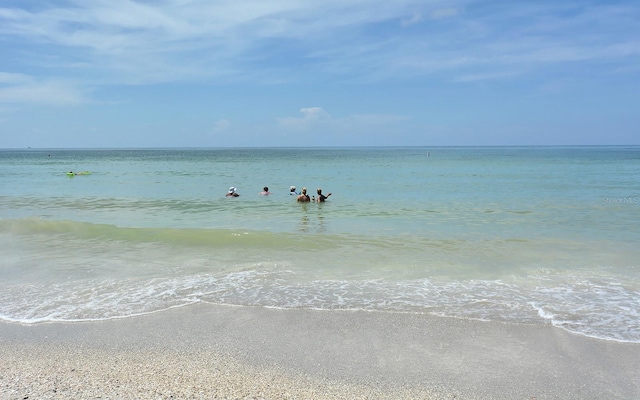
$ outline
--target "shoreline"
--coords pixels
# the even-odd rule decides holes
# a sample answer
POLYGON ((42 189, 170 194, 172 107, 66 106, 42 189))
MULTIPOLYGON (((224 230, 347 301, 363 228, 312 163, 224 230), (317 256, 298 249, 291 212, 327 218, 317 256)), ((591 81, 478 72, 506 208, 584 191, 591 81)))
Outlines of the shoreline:
POLYGON ((88 322, 24 324, 0 322, 0 399, 98 397, 115 398, 370 399, 536 399, 639 398, 640 390, 637 372, 640 368, 640 344, 601 340, 577 335, 549 325, 521 325, 449 318, 426 315, 351 311, 287 310, 206 304, 200 303, 166 311, 123 319, 88 322))

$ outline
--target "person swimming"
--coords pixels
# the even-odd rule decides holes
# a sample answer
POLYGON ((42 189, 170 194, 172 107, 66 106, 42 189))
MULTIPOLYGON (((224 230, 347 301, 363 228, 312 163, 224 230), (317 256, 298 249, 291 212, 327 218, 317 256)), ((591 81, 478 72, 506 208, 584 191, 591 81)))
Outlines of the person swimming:
POLYGON ((238 195, 237 190, 235 187, 230 187, 226 195, 226 197, 239 197, 239 193, 238 195))
POLYGON ((322 189, 320 188, 317 189, 317 194, 318 196, 316 201, 319 202, 325 202, 325 201, 328 197, 332 195, 332 193, 328 193, 326 196, 322 194, 322 189))
POLYGON ((307 193, 307 189, 305 188, 303 188, 301 194, 297 197, 297 201, 300 202, 310 202, 310 197, 307 193))

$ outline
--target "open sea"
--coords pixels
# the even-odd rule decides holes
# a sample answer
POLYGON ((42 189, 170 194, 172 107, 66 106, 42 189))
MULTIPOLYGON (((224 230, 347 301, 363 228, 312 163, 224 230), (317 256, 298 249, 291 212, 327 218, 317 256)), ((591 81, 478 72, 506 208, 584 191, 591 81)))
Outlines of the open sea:
POLYGON ((640 343, 640 146, 604 147, 292 148, 78 150, 46 149, 0 150, 0 320, 29 324, 50 321, 86 321, 136 316, 201 302, 245 306, 416 313, 523 324, 551 324, 577 334, 609 340, 640 343), (290 185, 332 193, 327 202, 300 204, 289 193, 290 185), (237 187, 240 198, 224 197, 230 186, 237 187), (67 176, 68 171, 91 171, 86 175, 67 176), (271 196, 258 195, 268 185, 271 196))

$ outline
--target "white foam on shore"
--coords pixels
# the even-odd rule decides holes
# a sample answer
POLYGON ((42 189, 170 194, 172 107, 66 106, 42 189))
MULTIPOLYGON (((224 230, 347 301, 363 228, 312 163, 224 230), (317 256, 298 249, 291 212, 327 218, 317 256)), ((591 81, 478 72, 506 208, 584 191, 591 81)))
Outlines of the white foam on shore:
POLYGON ((78 280, 50 285, 20 284, 5 287, 0 294, 1 320, 29 324, 52 321, 78 322, 120 318, 151 313, 200 302, 246 306, 255 306, 288 309, 357 310, 420 313, 479 320, 534 324, 549 323, 575 333, 596 338, 626 342, 640 342, 640 313, 637 306, 639 293, 615 282, 579 278, 578 282, 548 282, 543 286, 528 286, 521 281, 478 280, 441 281, 426 279, 391 282, 384 280, 322 280, 304 281, 292 270, 267 268, 262 265, 255 268, 217 275, 207 274, 161 278, 133 278, 118 280, 78 280))

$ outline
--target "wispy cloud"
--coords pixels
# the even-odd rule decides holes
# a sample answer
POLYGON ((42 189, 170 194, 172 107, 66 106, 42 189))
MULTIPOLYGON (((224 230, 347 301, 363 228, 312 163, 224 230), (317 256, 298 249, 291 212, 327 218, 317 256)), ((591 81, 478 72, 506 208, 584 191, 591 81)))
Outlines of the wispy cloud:
POLYGON ((22 84, 28 84, 33 82, 33 78, 27 75, 19 73, 12 73, 0 72, 0 85, 5 85, 9 84, 13 85, 22 84))
MULTIPOLYGON (((243 2, 225 1, 167 0, 151 4, 126 0, 101 0, 89 2, 72 0, 67 2, 52 2, 33 9, 0 8, 0 36, 28 45, 47 46, 45 54, 73 52, 73 61, 76 65, 85 64, 95 73, 84 74, 103 83, 149 83, 222 77, 256 77, 255 62, 266 64, 267 70, 287 76, 289 71, 312 60, 321 65, 332 62, 330 58, 318 58, 310 55, 324 53, 327 57, 344 55, 341 51, 335 52, 331 49, 345 45, 352 48, 374 48, 377 41, 387 42, 394 35, 385 28, 378 39, 363 33, 378 24, 397 21, 396 26, 401 28, 401 20, 437 11, 436 1, 405 0, 391 3, 380 0, 346 2, 335 0, 322 2, 304 1, 300 2, 248 0, 243 2), (286 54, 286 62, 278 60, 280 54, 286 54)), ((34 58, 41 49, 30 50, 34 58)), ((363 57, 370 52, 361 52, 354 57, 363 57)))
POLYGON ((76 105, 84 103, 88 101, 85 94, 86 90, 78 88, 75 84, 63 81, 47 80, 41 81, 27 75, 22 74, 8 73, 0 72, 0 103, 11 104, 35 104, 58 105, 76 105))
POLYGON ((227 130, 231 126, 231 122, 227 119, 222 119, 217 121, 214 125, 214 132, 222 132, 227 130))
POLYGON ((328 113, 321 107, 310 107, 300 109, 302 117, 289 117, 277 118, 278 127, 286 131, 301 132, 330 132, 335 135, 354 134, 360 134, 373 128, 377 129, 384 125, 392 125, 409 120, 410 118, 403 116, 383 114, 358 114, 335 118, 328 113))
POLYGON ((521 71, 506 71, 504 72, 481 73, 462 75, 454 78, 454 82, 475 82, 495 80, 501 80, 506 78, 510 78, 518 76, 525 72, 521 71))
POLYGON ((313 127, 317 127, 332 119, 330 115, 320 107, 309 107, 300 109, 300 112, 304 115, 301 117, 285 117, 277 119, 278 125, 282 128, 294 130, 306 130, 313 127))
MULTIPOLYGON (((234 80, 254 83, 296 81, 311 73, 317 81, 338 79, 380 81, 418 78, 469 81, 476 77, 514 76, 497 72, 508 70, 534 72, 539 68, 586 61, 610 63, 612 69, 621 70, 621 64, 640 55, 640 33, 637 27, 640 10, 632 5, 585 4, 580 2, 558 3, 489 3, 471 0, 454 1, 450 7, 443 7, 441 1, 405 0, 390 2, 381 0, 329 1, 237 1, 163 0, 154 3, 129 0, 51 1, 31 8, 0 8, 0 34, 4 53, 11 52, 13 65, 28 65, 32 70, 47 64, 49 69, 39 71, 42 80, 66 78, 92 85, 109 84, 149 84, 180 81, 224 82, 234 80), (51 62, 52 57, 59 61, 56 67, 51 62)), ((69 87, 66 94, 70 100, 75 96, 69 87)))
POLYGON ((459 10, 456 8, 444 8, 442 9, 438 9, 434 10, 430 13, 430 17, 433 19, 441 19, 453 17, 459 14, 459 10))

